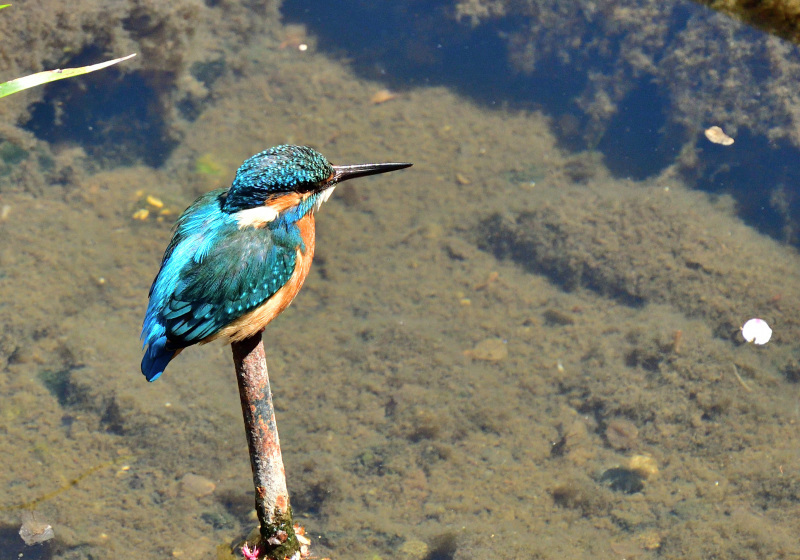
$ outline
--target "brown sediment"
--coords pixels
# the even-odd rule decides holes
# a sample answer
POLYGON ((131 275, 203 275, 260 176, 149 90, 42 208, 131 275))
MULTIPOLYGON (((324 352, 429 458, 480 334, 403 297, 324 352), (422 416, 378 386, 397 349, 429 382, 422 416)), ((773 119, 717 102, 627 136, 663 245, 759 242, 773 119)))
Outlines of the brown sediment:
POLYGON ((754 2, 746 0, 695 0, 702 4, 726 14, 739 18, 748 23, 796 44, 800 44, 800 4, 795 0, 773 0, 758 2, 754 2))
MULTIPOLYGON (((0 437, 2 505, 28 503, 110 456, 132 456, 129 470, 101 469, 41 507, 67 553, 106 558, 207 557, 248 531, 253 497, 228 349, 216 344, 184 351, 158 383, 146 384, 138 371, 141 349, 137 339, 149 286, 169 236, 169 223, 129 219, 141 189, 173 206, 187 205, 198 192, 227 184, 243 158, 287 139, 313 145, 335 161, 409 159, 412 171, 353 186, 348 205, 335 196, 319 215, 319 258, 295 304, 266 330, 294 512, 308 514, 309 535, 319 556, 396 558, 425 544, 431 557, 604 557, 617 545, 642 558, 776 557, 797 555, 797 371, 800 262, 795 251, 742 225, 725 196, 712 199, 690 191, 675 175, 642 182, 612 180, 598 157, 568 158, 555 142, 549 118, 535 111, 487 109, 439 87, 413 89, 367 112, 364 103, 380 87, 321 54, 280 47, 285 35, 276 16, 221 1, 207 20, 192 20, 199 49, 182 55, 186 61, 221 48, 236 77, 206 87, 210 101, 193 122, 182 118, 172 104, 163 113, 180 140, 159 170, 141 164, 96 172, 80 149, 55 149, 55 168, 30 155, 0 179, 1 204, 10 208, 0 226, 0 437), (529 254, 479 250, 477 241, 497 233, 485 227, 498 212, 511 221, 528 214, 543 221, 505 230, 529 254), (641 494, 624 495, 597 484, 599 472, 632 465, 652 475, 641 494), (735 330, 750 316, 763 316, 775 329, 775 340, 762 348, 739 344, 735 330), (499 361, 474 360, 462 352, 485 339, 503 340, 508 353, 499 361), (217 485, 213 494, 197 497, 182 493, 180 482, 188 472, 202 472, 217 485), (196 163, 211 152, 222 171, 210 179, 196 163), (266 28, 264 35, 226 33, 239 21, 266 28), (607 438, 607 426, 625 421, 625 442, 607 438), (751 392, 745 391, 731 371, 734 362, 751 392)), ((711 107, 712 89, 700 89, 699 105, 714 109, 708 124, 749 123, 750 78, 739 88, 728 80, 750 55, 726 20, 715 15, 706 29, 694 18, 667 51, 679 87, 693 74, 713 83, 700 59, 711 51, 725 107, 711 107), (739 45, 728 67, 721 63, 728 39, 739 45), (726 31, 720 43, 708 44, 708 34, 726 31)), ((612 9, 623 35, 643 21, 650 35, 630 34, 631 47, 660 39, 662 2, 649 13, 624 4, 612 9)), ((598 117, 615 104, 634 73, 596 79, 598 117)), ((766 85, 768 107, 754 109, 754 123, 781 106, 769 92, 793 79, 791 71, 766 85)), ((53 8, 65 22, 90 20, 84 4, 53 8)), ((619 62, 644 73, 653 59, 629 49, 619 62)), ((130 46, 124 25, 97 20, 116 42, 130 46)), ((676 96, 676 119, 689 119, 692 99, 676 96)), ((768 40, 760 45, 779 58, 787 47, 768 40)), ((25 13, 46 30, 51 13, 25 13)), ((17 525, 19 512, 0 511, 0 522, 17 525)), ((551 18, 553 45, 562 45, 559 22, 551 18)), ((152 58, 171 59, 166 40, 152 58)), ((165 27, 181 36, 177 13, 165 27)))

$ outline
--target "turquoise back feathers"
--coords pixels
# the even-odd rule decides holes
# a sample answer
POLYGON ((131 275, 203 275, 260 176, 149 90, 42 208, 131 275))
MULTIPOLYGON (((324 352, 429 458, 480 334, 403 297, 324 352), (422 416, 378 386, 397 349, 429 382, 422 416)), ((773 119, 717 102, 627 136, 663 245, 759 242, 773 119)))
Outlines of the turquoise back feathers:
POLYGON ((205 194, 181 216, 166 252, 158 275, 151 286, 149 304, 142 331, 143 342, 148 347, 142 363, 143 372, 149 380, 155 380, 180 349, 203 341, 237 318, 257 307, 277 292, 293 274, 297 249, 304 250, 303 243, 296 224, 282 220, 272 223, 266 228, 248 228, 240 230, 234 216, 223 211, 225 189, 205 194))
POLYGON ((250 324, 260 329, 288 305, 301 286, 313 255, 314 241, 313 211, 331 194, 335 185, 344 180, 400 169, 412 165, 407 163, 388 163, 335 166, 312 148, 282 144, 264 151, 246 160, 238 170, 230 188, 212 191, 198 198, 179 218, 163 257, 159 271, 151 286, 141 337, 145 351, 141 368, 148 381, 156 380, 171 361, 183 348, 219 337, 228 337, 231 330, 250 336, 252 331, 239 331, 241 323, 256 317, 250 324))

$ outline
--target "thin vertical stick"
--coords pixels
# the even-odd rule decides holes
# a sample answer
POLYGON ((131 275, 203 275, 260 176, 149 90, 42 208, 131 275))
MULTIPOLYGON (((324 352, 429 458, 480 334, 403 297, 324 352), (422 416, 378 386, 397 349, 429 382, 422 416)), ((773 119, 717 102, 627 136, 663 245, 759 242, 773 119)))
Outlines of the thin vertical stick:
POLYGON ((294 556, 299 550, 300 546, 295 535, 273 405, 262 337, 260 333, 240 342, 231 343, 249 449, 255 489, 255 505, 260 524, 261 541, 259 545, 260 557, 281 560, 294 556))

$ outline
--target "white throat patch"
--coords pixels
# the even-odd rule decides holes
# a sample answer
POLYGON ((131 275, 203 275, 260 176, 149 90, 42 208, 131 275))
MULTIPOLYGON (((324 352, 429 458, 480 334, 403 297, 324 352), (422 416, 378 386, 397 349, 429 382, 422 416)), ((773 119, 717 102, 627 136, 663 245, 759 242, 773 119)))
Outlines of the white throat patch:
POLYGON ((237 222, 239 230, 248 227, 262 227, 268 223, 274 221, 278 216, 278 211, 268 206, 264 205, 239 211, 234 214, 237 222))
MULTIPOLYGON (((234 214, 239 230, 248 227, 262 227, 278 218, 279 211, 267 205, 260 206, 239 211, 234 214)), ((318 193, 315 198, 313 210, 318 211, 321 205, 330 198, 335 188, 335 184, 318 193)))
POLYGON ((321 205, 329 199, 332 194, 334 190, 336 185, 327 188, 319 193, 315 202, 314 210, 317 211, 320 209, 321 205))

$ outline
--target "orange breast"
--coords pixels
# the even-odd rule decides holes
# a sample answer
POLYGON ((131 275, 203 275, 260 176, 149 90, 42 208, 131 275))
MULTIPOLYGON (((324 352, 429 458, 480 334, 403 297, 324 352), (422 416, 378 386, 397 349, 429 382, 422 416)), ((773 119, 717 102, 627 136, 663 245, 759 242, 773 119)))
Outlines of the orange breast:
POLYGON ((241 341, 260 332, 270 322, 289 306, 300 290, 309 272, 315 249, 315 223, 312 211, 297 222, 305 247, 305 252, 298 248, 294 272, 290 278, 276 293, 260 306, 234 321, 229 325, 203 341, 205 343, 219 338, 226 342, 241 341))

